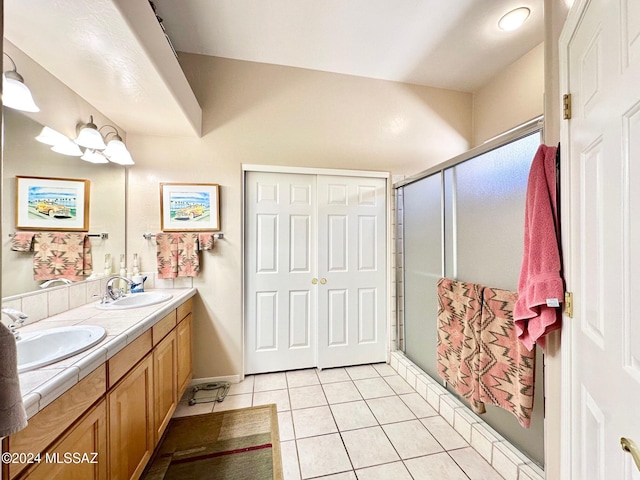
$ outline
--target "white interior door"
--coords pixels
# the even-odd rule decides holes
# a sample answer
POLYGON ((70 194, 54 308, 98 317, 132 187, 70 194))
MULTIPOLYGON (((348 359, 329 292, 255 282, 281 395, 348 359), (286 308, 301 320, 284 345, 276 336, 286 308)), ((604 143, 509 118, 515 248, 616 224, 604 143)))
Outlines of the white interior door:
POLYGON ((570 452, 564 454, 564 471, 571 471, 570 479, 639 479, 640 475, 630 455, 621 449, 620 438, 625 437, 640 442, 640 417, 637 406, 640 401, 640 313, 633 306, 634 299, 640 298, 640 131, 640 2, 636 0, 593 0, 579 2, 570 13, 561 41, 561 50, 567 72, 564 78, 572 97, 572 119, 565 123, 563 159, 563 175, 568 175, 570 187, 562 200, 570 206, 565 221, 567 288, 574 293, 575 310, 573 319, 566 319, 563 341, 569 341, 570 368, 566 375, 571 384, 571 419, 564 432, 565 438, 570 438, 570 452))
POLYGON ((315 367, 323 368, 385 361, 387 352, 386 227, 386 180, 373 178, 255 172, 246 172, 245 309, 245 373, 258 373, 315 367))
POLYGON ((316 269, 316 178, 312 175, 298 175, 248 172, 246 179, 246 239, 245 248, 246 288, 245 373, 258 373, 316 366, 316 289, 312 282, 316 269))
POLYGON ((318 292, 319 323, 318 328, 318 367, 323 368, 386 361, 387 318, 386 311, 386 181, 382 179, 352 177, 320 176, 317 183, 318 199, 318 273, 320 277, 318 292))

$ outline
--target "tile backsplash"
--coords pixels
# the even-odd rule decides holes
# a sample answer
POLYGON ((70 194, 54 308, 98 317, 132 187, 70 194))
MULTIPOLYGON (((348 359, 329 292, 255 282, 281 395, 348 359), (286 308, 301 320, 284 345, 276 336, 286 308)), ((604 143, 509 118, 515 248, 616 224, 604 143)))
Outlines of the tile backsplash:
MULTIPOLYGON (((27 325, 49 317, 81 306, 90 303, 99 301, 99 297, 106 289, 106 284, 109 277, 102 277, 96 279, 88 280, 68 285, 62 285, 3 298, 2 306, 16 309, 24 313, 28 316, 24 324, 27 325)), ((193 288, 193 279, 189 277, 170 279, 158 279, 156 272, 143 272, 142 276, 147 276, 145 283, 145 289, 159 288, 163 289, 182 288, 193 288)), ((10 323, 10 319, 4 313, 1 320, 6 324, 10 323)))

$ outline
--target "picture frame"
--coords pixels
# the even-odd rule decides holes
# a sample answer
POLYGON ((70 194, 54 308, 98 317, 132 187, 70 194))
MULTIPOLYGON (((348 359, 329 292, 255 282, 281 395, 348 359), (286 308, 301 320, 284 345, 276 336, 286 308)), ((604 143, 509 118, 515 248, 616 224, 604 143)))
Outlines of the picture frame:
POLYGON ((181 231, 220 231, 220 197, 218 184, 182 183, 160 183, 160 202, 161 228, 162 232, 181 231))
POLYGON ((82 179, 22 176, 16 176, 16 229, 29 230, 82 231, 89 231, 90 180, 82 179))

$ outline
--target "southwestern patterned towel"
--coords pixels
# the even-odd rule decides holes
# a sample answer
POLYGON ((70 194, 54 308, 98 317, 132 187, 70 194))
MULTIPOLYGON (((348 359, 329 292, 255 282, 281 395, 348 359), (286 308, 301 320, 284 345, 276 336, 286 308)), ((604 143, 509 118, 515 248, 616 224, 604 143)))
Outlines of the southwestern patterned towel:
POLYGON ((91 275, 92 261, 90 237, 85 233, 53 232, 44 232, 35 234, 34 241, 34 280, 47 280, 59 278, 66 278, 73 281, 83 280, 84 276, 91 275))
POLYGON ((200 269, 200 265, 198 253, 198 233, 188 232, 181 232, 177 233, 156 233, 158 278, 192 277, 197 276, 200 269))
POLYGON ((484 406, 479 399, 478 375, 479 345, 478 324, 480 320, 482 305, 482 291, 480 285, 441 278, 438 282, 437 353, 439 374, 446 381, 463 397, 468 400, 473 410, 477 413, 484 413, 484 406))
POLYGON ((33 252, 35 233, 31 232, 16 232, 13 236, 11 240, 11 250, 21 252, 33 252))
POLYGON ((530 426, 534 395, 535 365, 535 345, 530 352, 521 341, 519 341, 513 318, 513 308, 518 297, 518 293, 500 289, 486 287, 482 290, 483 294, 482 314, 479 324, 480 331, 479 372, 480 401, 498 406, 514 414, 521 425, 526 428, 530 426))

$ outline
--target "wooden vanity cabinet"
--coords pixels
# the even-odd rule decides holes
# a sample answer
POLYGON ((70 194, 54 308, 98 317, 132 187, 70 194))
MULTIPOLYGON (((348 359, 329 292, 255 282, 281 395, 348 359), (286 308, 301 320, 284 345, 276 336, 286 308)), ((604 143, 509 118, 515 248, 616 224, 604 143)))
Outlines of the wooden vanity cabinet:
POLYGON ((153 360, 154 390, 154 433, 156 443, 160 439, 174 412, 178 402, 177 377, 177 340, 175 328, 161 341, 155 347, 152 354, 153 360))
POLYGON ((31 480, 108 480, 107 467, 107 442, 106 401, 102 400, 99 404, 88 412, 72 427, 70 431, 54 444, 41 458, 40 463, 23 478, 31 480))
POLYGON ((153 394, 153 369, 152 356, 148 355, 107 394, 109 424, 109 479, 114 480, 129 480, 140 476, 152 454, 155 447, 153 412, 154 403, 153 394))
POLYGON ((6 475, 9 480, 36 479, 83 480, 136 480, 142 474, 173 414, 181 396, 187 387, 192 375, 191 345, 192 303, 191 298, 168 314, 132 342, 29 420, 29 426, 3 441, 4 451, 15 453, 41 453, 41 458, 60 459, 60 462, 3 465, 2 478, 6 475), (82 462, 65 462, 65 455, 74 452, 90 454, 97 453, 97 463, 92 463, 85 456, 82 462))
POLYGON ((178 401, 185 392, 192 377, 192 314, 190 309, 185 317, 181 319, 180 323, 176 326, 177 354, 177 370, 178 392, 178 401))

